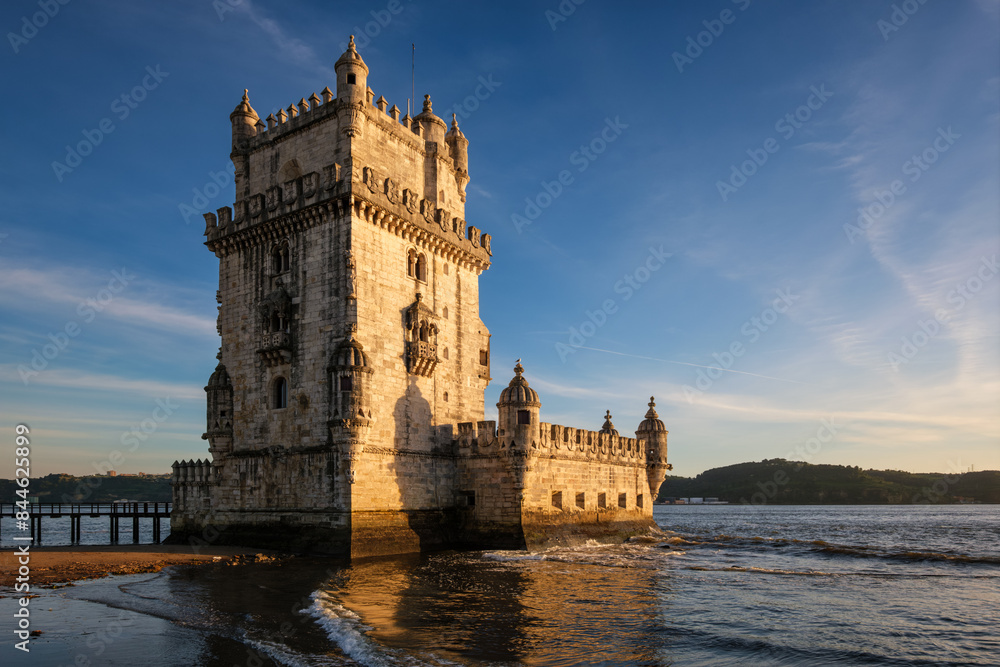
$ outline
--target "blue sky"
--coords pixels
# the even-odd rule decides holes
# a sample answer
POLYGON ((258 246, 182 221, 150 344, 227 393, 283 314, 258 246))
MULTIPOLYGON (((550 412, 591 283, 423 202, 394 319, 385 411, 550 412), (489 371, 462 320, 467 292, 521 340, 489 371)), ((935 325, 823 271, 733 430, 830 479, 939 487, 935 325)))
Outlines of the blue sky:
MULTIPOLYGON (((773 457, 924 472, 1000 468, 1000 4, 995 0, 761 2, 754 0, 647 3, 556 2, 512 3, 184 1, 162 2, 5 2, 0 12, 4 131, 0 209, 0 420, 11 444, 19 421, 33 428, 33 474, 87 473, 112 461, 119 472, 167 472, 173 459, 206 457, 204 385, 216 362, 215 303, 217 260, 203 247, 201 212, 232 204, 229 114, 246 88, 262 117, 334 83, 333 64, 354 32, 375 94, 404 109, 410 90, 411 42, 416 44, 416 95, 430 93, 438 116, 456 111, 471 148, 467 220, 493 236, 494 265, 481 279, 481 316, 492 331, 493 378, 486 396, 488 418, 519 357, 541 398, 543 421, 599 429, 609 408, 621 433, 635 431, 651 394, 668 429, 675 474, 694 475, 710 467, 773 457)), ((0 476, 13 475, 13 449, 0 463, 0 476)))

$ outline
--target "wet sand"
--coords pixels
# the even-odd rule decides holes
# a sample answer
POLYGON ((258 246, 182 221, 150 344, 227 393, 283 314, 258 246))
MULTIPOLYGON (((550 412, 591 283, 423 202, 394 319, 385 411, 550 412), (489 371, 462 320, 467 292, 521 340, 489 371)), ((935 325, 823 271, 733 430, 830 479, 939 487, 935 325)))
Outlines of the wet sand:
MULTIPOLYGON (((223 546, 200 548, 196 554, 186 545, 162 545, 111 545, 44 547, 32 547, 30 551, 30 583, 34 586, 54 585, 78 580, 100 578, 105 576, 154 572, 171 565, 235 561, 248 562, 273 559, 282 555, 275 552, 223 546)), ((0 587, 13 588, 19 566, 17 550, 5 549, 0 554, 0 587)))

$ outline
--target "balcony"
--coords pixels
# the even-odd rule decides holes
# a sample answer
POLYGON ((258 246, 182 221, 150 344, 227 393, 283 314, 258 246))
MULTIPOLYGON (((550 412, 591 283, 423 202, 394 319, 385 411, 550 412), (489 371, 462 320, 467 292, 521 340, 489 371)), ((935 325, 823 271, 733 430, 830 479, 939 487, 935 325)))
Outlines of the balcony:
POLYGON ((418 341, 414 342, 408 342, 406 346, 408 369, 411 374, 419 375, 427 377, 431 376, 439 360, 437 356, 437 345, 427 342, 418 341))
POLYGON ((287 332, 270 332, 262 334, 260 348, 256 351, 264 360, 268 366, 274 366, 290 362, 291 356, 291 335, 287 332))

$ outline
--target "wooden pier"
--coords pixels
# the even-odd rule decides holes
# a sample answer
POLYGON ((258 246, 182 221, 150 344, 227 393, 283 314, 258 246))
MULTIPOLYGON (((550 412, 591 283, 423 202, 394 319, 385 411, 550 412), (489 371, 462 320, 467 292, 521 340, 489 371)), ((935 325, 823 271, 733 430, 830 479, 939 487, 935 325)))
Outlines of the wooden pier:
MULTIPOLYGON (((122 519, 132 519, 132 542, 138 545, 140 518, 152 518, 152 542, 157 544, 161 542, 161 520, 170 516, 171 502, 125 502, 123 503, 40 503, 28 505, 30 534, 34 544, 42 544, 42 518, 61 518, 67 515, 70 519, 70 544, 79 544, 81 537, 81 521, 84 516, 92 518, 109 517, 109 544, 119 544, 120 524, 122 519)), ((15 504, 3 503, 0 507, 0 517, 16 518, 16 512, 21 511, 15 504)))

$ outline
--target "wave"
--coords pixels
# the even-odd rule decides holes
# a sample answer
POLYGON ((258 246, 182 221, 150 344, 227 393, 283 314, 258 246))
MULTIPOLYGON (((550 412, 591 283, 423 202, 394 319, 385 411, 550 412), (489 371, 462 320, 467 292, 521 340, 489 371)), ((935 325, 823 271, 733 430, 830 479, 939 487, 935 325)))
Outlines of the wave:
POLYGON ((664 548, 683 546, 740 547, 753 550, 783 548, 798 548, 814 553, 835 557, 845 557, 879 559, 910 562, 934 562, 977 565, 1000 565, 1000 557, 989 555, 979 555, 908 549, 894 549, 876 546, 835 544, 820 540, 805 540, 756 536, 740 537, 723 534, 703 537, 697 540, 679 536, 674 536, 660 542, 659 547, 664 548))
POLYGON ((380 644, 366 634, 374 628, 364 624, 360 616, 338 602, 335 597, 323 591, 315 591, 311 596, 313 600, 312 606, 300 612, 312 615, 326 632, 328 637, 351 659, 367 667, 391 667, 399 665, 410 667, 435 667, 459 665, 435 655, 414 655, 380 644))
POLYGON ((978 556, 963 554, 953 554, 937 552, 911 551, 898 551, 884 550, 873 547, 857 547, 837 545, 825 545, 812 550, 819 553, 837 556, 844 556, 862 558, 875 558, 911 562, 940 562, 960 564, 1000 565, 1000 557, 978 556))
POLYGON ((782 569, 775 569, 755 567, 734 566, 718 567, 696 566, 689 566, 684 569, 699 571, 740 572, 783 575, 808 576, 826 576, 831 577, 840 575, 836 573, 817 571, 802 571, 782 569))

